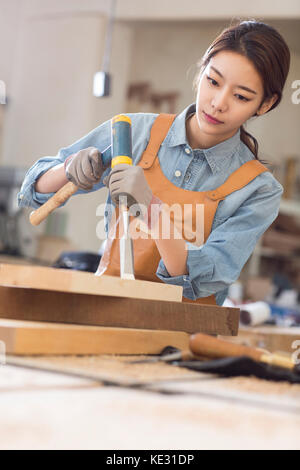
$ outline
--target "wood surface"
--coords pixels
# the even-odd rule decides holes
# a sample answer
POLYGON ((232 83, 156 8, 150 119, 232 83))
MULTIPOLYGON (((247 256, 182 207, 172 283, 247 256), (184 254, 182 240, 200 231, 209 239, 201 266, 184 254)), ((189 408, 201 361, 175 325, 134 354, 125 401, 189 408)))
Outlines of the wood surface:
MULTIPOLYGON (((65 376, 71 376, 94 381, 104 384, 111 385, 129 387, 140 387, 144 385, 153 385, 158 382, 164 382, 170 380, 198 379, 200 373, 191 370, 169 365, 159 362, 152 364, 131 364, 132 358, 137 359, 142 356, 114 355, 94 355, 90 356, 84 355, 80 356, 64 355, 29 356, 13 355, 6 354, 6 365, 13 365, 22 369, 28 368, 48 372, 56 372, 65 376)), ((205 374, 211 376, 216 376, 212 374, 205 374)))
POLYGON ((105 275, 101 276, 96 276, 91 273, 65 269, 58 269, 47 267, 4 264, 0 264, 0 286, 12 286, 26 288, 60 292, 69 292, 81 294, 101 295, 123 297, 140 299, 163 300, 182 302, 182 287, 173 285, 168 285, 163 283, 138 280, 128 280, 117 277, 105 275))
MULTIPOLYGON (((196 458, 201 450, 208 449, 242 449, 299 449, 300 404, 300 385, 259 380, 252 377, 214 378, 211 374, 197 373, 167 364, 158 363, 127 366, 124 362, 129 359, 109 356, 56 357, 30 358, 26 364, 2 366, 0 377, 1 404, 0 449, 32 449, 36 450, 55 449, 111 449, 111 455, 117 450, 144 449, 161 449, 198 450, 196 458), (33 363, 46 370, 51 365, 53 370, 49 373, 32 369, 33 363), (126 382, 142 382, 142 387, 128 388, 126 382), (110 375, 114 385, 121 378, 120 386, 111 386, 110 375), (62 368, 73 375, 63 375, 62 368), (105 387, 99 380, 106 382, 105 387), (58 373, 52 372, 57 367, 58 373)), ((26 358, 13 357, 23 362, 26 358)))
POLYGON ((300 327, 292 327, 286 328, 275 326, 260 326, 258 327, 240 327, 239 332, 238 339, 246 344, 250 346, 258 347, 269 350, 271 352, 281 351, 292 354, 296 349, 300 350, 300 327), (299 341, 298 346, 292 348, 292 346, 295 341, 299 341))
POLYGON ((179 302, 148 300, 120 297, 78 294, 11 287, 0 287, 0 318, 14 319, 32 321, 40 321, 79 324, 112 327, 175 331, 180 331, 188 333, 202 332, 209 334, 219 334, 229 336, 237 336, 239 321, 239 309, 234 308, 179 302))
POLYGON ((29 355, 50 355, 113 354, 127 355, 138 354, 159 354, 167 346, 171 345, 180 349, 188 349, 189 334, 182 332, 159 331, 123 328, 69 325, 58 323, 36 322, 0 319, 0 341, 5 341, 6 354, 29 355))

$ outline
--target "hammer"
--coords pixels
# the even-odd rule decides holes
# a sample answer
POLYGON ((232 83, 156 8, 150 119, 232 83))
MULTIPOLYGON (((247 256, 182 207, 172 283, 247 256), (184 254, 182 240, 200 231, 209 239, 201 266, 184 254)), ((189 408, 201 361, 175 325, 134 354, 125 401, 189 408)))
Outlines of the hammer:
MULTIPOLYGON (((56 209, 62 204, 68 200, 71 196, 77 192, 79 188, 73 182, 68 182, 53 195, 49 200, 36 210, 31 212, 29 217, 31 225, 37 226, 43 221, 56 209)), ((109 165, 111 158, 111 144, 104 151, 101 155, 102 160, 104 165, 109 165)))

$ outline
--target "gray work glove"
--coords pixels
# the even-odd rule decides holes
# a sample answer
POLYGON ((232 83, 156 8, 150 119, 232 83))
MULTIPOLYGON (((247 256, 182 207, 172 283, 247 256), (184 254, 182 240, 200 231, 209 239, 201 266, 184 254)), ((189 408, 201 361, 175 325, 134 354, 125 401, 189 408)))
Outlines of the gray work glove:
POLYGON ((152 192, 146 180, 143 169, 139 166, 133 166, 126 164, 119 164, 114 167, 106 178, 104 178, 104 183, 109 189, 112 201, 117 205, 119 201, 119 196, 127 195, 127 204, 128 208, 136 204, 140 205, 143 213, 143 209, 147 209, 152 199, 152 192))
POLYGON ((67 158, 64 166, 67 179, 72 182, 81 189, 86 190, 92 189, 93 185, 99 181, 105 169, 102 160, 102 155, 97 148, 93 147, 87 147, 89 148, 83 149, 67 158))

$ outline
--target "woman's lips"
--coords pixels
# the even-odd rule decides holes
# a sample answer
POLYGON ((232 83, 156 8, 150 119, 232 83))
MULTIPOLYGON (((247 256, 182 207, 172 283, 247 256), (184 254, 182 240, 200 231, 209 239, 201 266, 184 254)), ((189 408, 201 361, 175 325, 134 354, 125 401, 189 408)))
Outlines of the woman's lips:
POLYGON ((214 118, 203 111, 204 116, 206 120, 210 123, 215 124, 220 124, 223 122, 221 121, 220 121, 214 118))

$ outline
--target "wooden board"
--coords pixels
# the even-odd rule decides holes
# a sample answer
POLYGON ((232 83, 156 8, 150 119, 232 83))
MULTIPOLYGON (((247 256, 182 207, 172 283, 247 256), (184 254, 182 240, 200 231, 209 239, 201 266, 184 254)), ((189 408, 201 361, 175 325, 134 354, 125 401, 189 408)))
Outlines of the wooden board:
POLYGON ((262 326, 258 327, 240 327, 238 339, 250 346, 263 348, 269 350, 270 352, 283 351, 291 354, 300 349, 300 327, 294 327, 286 328, 275 326, 262 326), (298 346, 293 348, 292 346, 295 341, 299 341, 298 346))
POLYGON ((5 286, 11 286, 60 292, 68 292, 95 295, 102 295, 142 299, 165 300, 182 302, 182 287, 163 283, 137 280, 128 280, 117 277, 105 275, 101 276, 96 276, 92 273, 63 269, 58 269, 47 267, 4 264, 0 264, 0 285, 5 286))
POLYGON ((239 309, 233 308, 181 302, 162 301, 80 294, 76 294, 10 287, 0 287, 0 318, 36 321, 41 321, 93 325, 113 327, 175 331, 180 331, 188 333, 201 332, 209 334, 220 334, 230 336, 237 336, 239 320, 239 309))
POLYGON ((180 349, 188 349, 189 334, 182 332, 159 331, 135 329, 69 325, 58 323, 36 322, 0 319, 0 340, 5 342, 7 354, 30 355, 48 355, 105 354, 159 354, 165 346, 171 345, 180 349))

